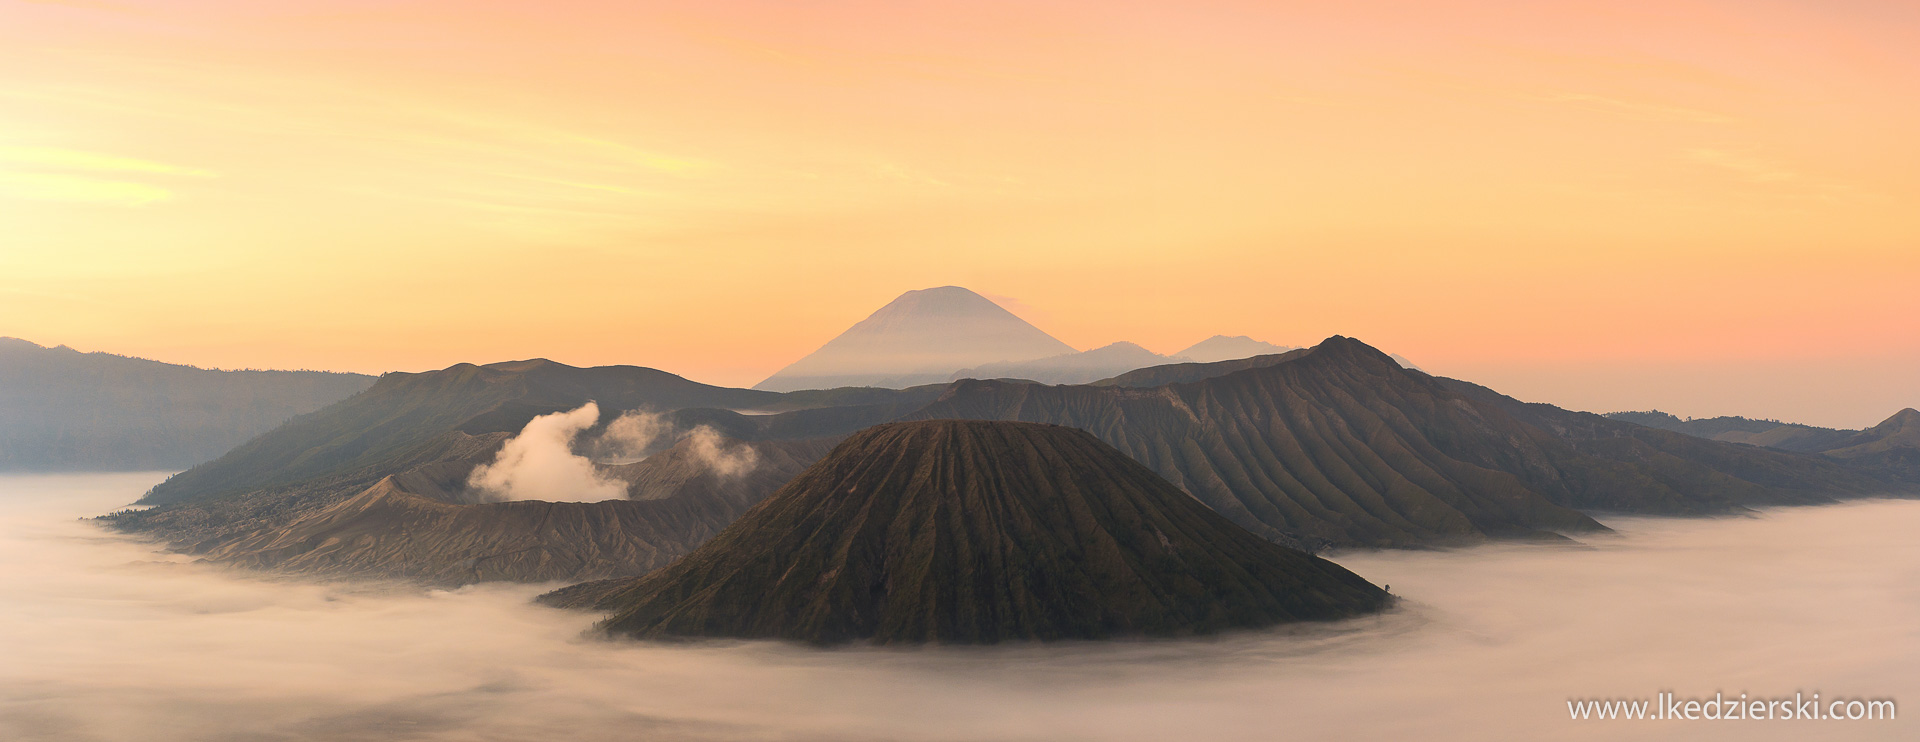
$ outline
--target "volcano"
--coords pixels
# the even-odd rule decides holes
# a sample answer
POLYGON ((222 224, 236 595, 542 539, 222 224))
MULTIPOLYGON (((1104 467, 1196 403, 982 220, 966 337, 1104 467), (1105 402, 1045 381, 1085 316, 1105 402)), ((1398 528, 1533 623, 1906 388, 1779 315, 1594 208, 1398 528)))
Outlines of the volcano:
POLYGON ((1073 354, 1077 351, 975 292, 955 285, 906 292, 813 352, 756 385, 754 389, 777 391, 863 386, 899 388, 947 381, 956 371, 996 363, 1013 363, 1073 354))
POLYGON ((1193 635, 1297 621, 1338 619, 1381 610, 1392 602, 1383 590, 1329 561, 1264 540, 1228 521, 1137 462, 1083 430, 1052 425, 995 421, 931 420, 880 425, 856 434, 712 539, 676 563, 637 578, 586 583, 542 596, 548 604, 610 612, 600 626, 609 633, 643 638, 714 637, 785 639, 820 644, 867 640, 876 643, 957 643, 1193 635))

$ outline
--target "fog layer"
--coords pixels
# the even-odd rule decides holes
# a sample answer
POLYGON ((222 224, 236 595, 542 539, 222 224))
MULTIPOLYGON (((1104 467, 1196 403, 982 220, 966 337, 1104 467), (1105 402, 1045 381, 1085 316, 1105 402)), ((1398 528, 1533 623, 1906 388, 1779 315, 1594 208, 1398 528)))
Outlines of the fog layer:
POLYGON ((1405 607, 1382 618, 1204 641, 909 650, 817 650, 761 643, 663 646, 582 639, 594 617, 531 606, 541 587, 482 587, 451 592, 275 581, 194 564, 75 519, 129 503, 161 474, 0 478, 0 740, 1086 740, 1465 739, 1913 739, 1915 721, 1569 721, 1569 697, 1643 697, 1654 693, 1861 696, 1920 702, 1920 502, 1888 501, 1772 511, 1750 519, 1608 520, 1620 533, 1579 547, 1505 546, 1451 552, 1343 554, 1336 560, 1405 597, 1405 607))

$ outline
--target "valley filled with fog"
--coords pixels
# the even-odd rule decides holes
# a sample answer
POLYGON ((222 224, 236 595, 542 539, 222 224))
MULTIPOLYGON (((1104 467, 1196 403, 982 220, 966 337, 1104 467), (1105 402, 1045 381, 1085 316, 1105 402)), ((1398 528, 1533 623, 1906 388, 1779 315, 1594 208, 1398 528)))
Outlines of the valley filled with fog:
POLYGON ((294 581, 226 571, 99 528, 82 519, 129 504, 162 474, 9 476, 0 479, 0 627, 8 639, 0 673, 0 737, 13 740, 541 739, 850 740, 1483 739, 1805 739, 1843 732, 1851 739, 1911 739, 1911 721, 1569 721, 1568 698, 1735 695, 1920 698, 1920 541, 1920 502, 1876 500, 1712 519, 1603 519, 1617 534, 1585 537, 1579 546, 1501 545, 1454 551, 1346 552, 1332 558, 1405 598, 1398 610, 1375 618, 1202 640, 908 649, 816 649, 768 643, 643 644, 586 638, 595 617, 536 606, 528 600, 551 586, 487 585, 440 592, 396 585, 294 581))

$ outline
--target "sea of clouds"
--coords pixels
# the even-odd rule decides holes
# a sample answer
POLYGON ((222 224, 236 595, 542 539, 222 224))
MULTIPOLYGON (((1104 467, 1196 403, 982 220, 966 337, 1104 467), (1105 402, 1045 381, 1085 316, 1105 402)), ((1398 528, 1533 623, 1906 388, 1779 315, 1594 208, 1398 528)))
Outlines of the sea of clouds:
POLYGON ((1564 707, 1570 697, 1810 692, 1920 700, 1920 501, 1881 501, 1781 510, 1745 518, 1609 520, 1620 532, 1582 546, 1500 546, 1453 551, 1338 554, 1334 558, 1406 598, 1404 608, 1386 616, 1210 640, 958 648, 818 650, 770 643, 646 644, 585 638, 594 616, 538 607, 527 600, 549 586, 482 586, 453 591, 270 579, 199 564, 78 520, 129 503, 162 475, 0 476, 0 739, 81 741, 440 740, 1203 740, 1763 739, 1915 739, 1917 722, 1572 722, 1564 707))

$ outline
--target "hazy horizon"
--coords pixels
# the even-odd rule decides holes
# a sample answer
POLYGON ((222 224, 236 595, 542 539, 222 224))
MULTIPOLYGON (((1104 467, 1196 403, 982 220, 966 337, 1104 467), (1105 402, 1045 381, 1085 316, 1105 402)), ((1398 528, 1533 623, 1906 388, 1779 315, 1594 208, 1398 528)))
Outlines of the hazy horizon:
POLYGON ((1082 0, 882 5, 667 1, 627 7, 588 0, 478 6, 447 1, 315 6, 286 0, 61 0, 0 4, 0 335, 212 367, 321 368, 371 373, 520 358, 662 367, 705 382, 747 387, 807 354, 905 290, 957 284, 988 294, 1075 349, 1128 340, 1163 354, 1217 333, 1303 346, 1335 333, 1361 338, 1433 369, 1571 407, 1658 407, 1691 416, 1741 414, 1855 428, 1888 403, 1887 384, 1920 377, 1920 148, 1907 133, 1920 128, 1920 10, 1882 0, 1689 0, 1565 3, 1382 0, 1355 4, 1201 2, 1114 6, 1082 0))
MULTIPOLYGON (((1740 360, 1690 363, 1547 361, 1519 364, 1467 361, 1441 367, 1418 358, 1409 358, 1427 373, 1474 382, 1527 402, 1544 402, 1568 409, 1600 413, 1657 409, 1677 416, 1702 418, 1736 416, 1842 429, 1863 429, 1879 423, 1902 408, 1920 407, 1920 354, 1911 358, 1891 357, 1874 364, 1836 368, 1820 360, 1762 363, 1740 360), (1803 391, 1825 376, 1847 395, 1843 398, 1807 398, 1781 395, 1783 389, 1803 391)), ((426 372, 461 363, 482 364, 543 358, 573 365, 633 365, 657 368, 707 384, 750 388, 765 376, 741 384, 687 373, 668 364, 652 363, 640 358, 600 363, 536 354, 509 358, 463 358, 438 366, 345 372, 351 373, 426 372)), ((1260 341, 1309 347, 1325 338, 1288 342, 1253 337, 1260 341)), ((1150 350, 1167 356, 1193 344, 1150 350)), ((76 348, 79 352, 128 353, 106 348, 76 348)), ((166 363, 190 365, 176 359, 135 356, 166 363)), ((1019 312, 1002 297, 987 296, 1011 311, 1019 312)), ((258 370, 260 366, 226 368, 200 366, 217 370, 258 370)), ((21 338, 50 348, 64 344, 21 338)), ((298 370, 343 371, 339 367, 298 370)), ((1384 352, 1399 353, 1394 347, 1380 347, 1384 352)))

